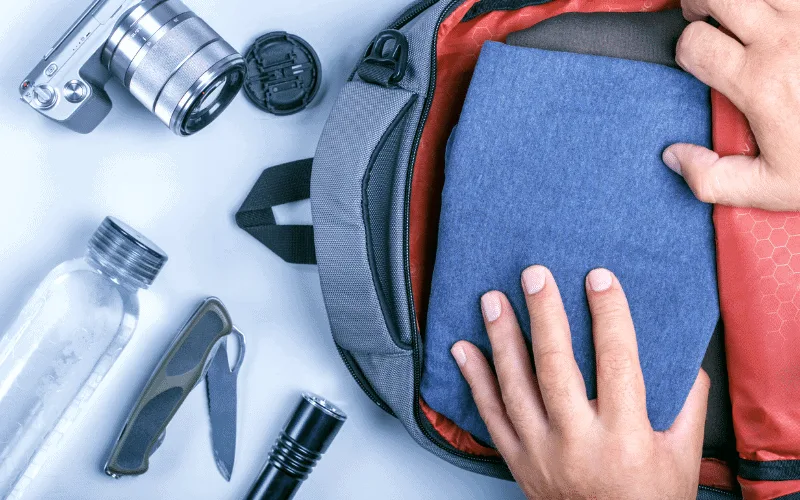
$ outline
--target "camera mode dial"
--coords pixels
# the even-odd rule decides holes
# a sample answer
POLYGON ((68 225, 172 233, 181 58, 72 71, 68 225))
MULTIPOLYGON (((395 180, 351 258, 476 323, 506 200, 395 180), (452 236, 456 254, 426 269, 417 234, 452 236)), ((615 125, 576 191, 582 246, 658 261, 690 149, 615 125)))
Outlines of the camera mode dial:
POLYGON ((56 102, 58 97, 56 92, 50 85, 40 85, 35 87, 33 91, 34 97, 32 104, 41 109, 50 109, 56 102))

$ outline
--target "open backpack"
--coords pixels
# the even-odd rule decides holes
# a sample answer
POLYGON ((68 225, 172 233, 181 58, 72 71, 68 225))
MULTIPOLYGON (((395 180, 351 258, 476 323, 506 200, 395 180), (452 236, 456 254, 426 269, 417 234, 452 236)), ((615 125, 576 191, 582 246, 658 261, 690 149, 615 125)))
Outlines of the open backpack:
MULTIPOLYGON (((510 480, 510 473, 498 453, 429 407, 419 394, 424 363, 425 321, 436 249, 446 141, 457 121, 483 43, 490 40, 503 42, 509 34, 567 12, 649 12, 680 8, 679 0, 421 0, 376 37, 339 95, 320 140, 315 157, 266 169, 238 213, 236 222, 290 264, 317 264, 333 337, 343 360, 362 389, 380 408, 397 417, 420 446, 460 468, 510 480), (271 207, 311 197, 313 226, 277 225, 271 207)), ((722 328, 713 339, 705 366, 714 383, 710 399, 698 498, 800 499, 800 215, 716 206, 713 217, 716 235, 718 280, 722 328)), ((711 102, 713 147, 720 155, 758 154, 745 117, 722 95, 712 90, 711 102)))

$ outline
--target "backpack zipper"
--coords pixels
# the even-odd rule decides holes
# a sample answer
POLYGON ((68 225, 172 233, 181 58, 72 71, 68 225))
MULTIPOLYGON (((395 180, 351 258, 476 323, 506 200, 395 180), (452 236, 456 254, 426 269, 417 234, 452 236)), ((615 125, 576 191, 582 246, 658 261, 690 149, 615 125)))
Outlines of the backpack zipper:
MULTIPOLYGON (((338 352, 341 358, 351 375, 365 394, 380 408, 391 415, 397 417, 394 412, 382 399, 377 393, 357 366, 357 362, 353 359, 351 354, 335 343, 338 352)), ((424 0, 414 4, 408 8, 390 25, 388 29, 399 29, 440 0, 424 0)), ((352 81, 356 74, 359 66, 357 65, 350 75, 348 81, 352 81)))
MULTIPOLYGON (((431 98, 427 97, 412 147, 412 154, 410 158, 409 173, 406 185, 404 227, 404 243, 406 259, 406 288, 408 296, 412 298, 408 258, 408 239, 410 188, 414 164, 423 126, 428 116, 431 105, 431 98)), ((502 458, 482 457, 466 453, 455 448, 440 436, 429 429, 430 423, 422 418, 419 405, 415 403, 414 410, 415 422, 425 436, 439 448, 461 458, 479 462, 502 464, 502 458)), ((392 415, 396 416, 392 409, 382 400, 356 367, 357 363, 337 344, 337 349, 344 363, 362 390, 377 406, 392 415)), ((411 320, 412 340, 411 344, 414 368, 414 401, 420 400, 419 383, 421 376, 421 363, 422 353, 419 343, 420 332, 417 327, 416 318, 412 300, 409 306, 411 320)), ((435 89, 436 61, 436 46, 438 39, 438 29, 443 21, 462 0, 451 0, 438 19, 436 24, 431 56, 431 77, 427 95, 431 96, 435 89)), ((423 0, 411 6, 390 25, 388 29, 399 29, 423 12, 441 0, 423 0)), ((358 64, 349 77, 349 81, 353 81, 358 69, 358 64)))
POLYGON ((356 368, 357 364, 350 353, 342 348, 337 344, 335 344, 341 358, 348 369, 352 377, 357 383, 362 390, 377 406, 391 415, 396 417, 394 412, 380 397, 360 370, 356 368))
MULTIPOLYGON (((414 297, 410 279, 409 246, 409 212, 411 189, 411 185, 417 153, 423 129, 429 114, 436 85, 437 64, 436 57, 436 48, 438 41, 438 33, 440 26, 444 20, 463 0, 451 0, 440 16, 436 23, 431 51, 431 76, 424 106, 412 147, 412 153, 410 157, 406 186, 405 199, 404 234, 404 245, 406 272, 406 290, 409 297, 414 297)), ((416 314, 412 299, 409 303, 409 313, 411 321, 412 341, 412 350, 414 369, 414 417, 417 425, 426 437, 438 447, 458 457, 476 462, 488 463, 500 465, 504 462, 498 457, 483 457, 463 452, 454 447, 441 436, 430 429, 431 424, 420 414, 421 410, 418 402, 420 398, 420 383, 422 372, 422 363, 421 334, 417 326, 416 314)), ((393 25, 394 30, 410 20, 409 14, 413 12, 415 16, 437 2, 433 0, 413 7, 401 17, 401 21, 393 25), (424 9, 418 8, 424 5, 424 9)))
POLYGON ((394 23, 390 25, 389 29, 397 29, 403 26, 416 17, 425 10, 432 6, 440 0, 425 0, 418 2, 411 6, 404 12, 400 16, 394 23))

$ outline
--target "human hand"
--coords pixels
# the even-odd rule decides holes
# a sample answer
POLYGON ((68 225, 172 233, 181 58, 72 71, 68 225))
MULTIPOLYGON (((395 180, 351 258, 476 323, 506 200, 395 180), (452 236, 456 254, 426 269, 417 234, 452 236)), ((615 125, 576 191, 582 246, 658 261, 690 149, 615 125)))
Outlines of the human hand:
POLYGON ((697 197, 704 202, 781 211, 800 211, 800 2, 793 0, 681 0, 686 19, 694 22, 687 27, 678 42, 676 60, 681 67, 726 96, 746 115, 760 149, 760 157, 736 156, 721 157, 707 148, 686 144, 672 145, 664 151, 663 160, 672 169, 681 174, 697 197), (737 36, 738 40, 703 21, 709 15, 737 36))
POLYGON ((597 365, 597 400, 587 401, 585 385, 573 354, 569 326, 558 289, 551 273, 541 265, 524 270, 522 281, 531 320, 533 354, 536 370, 534 375, 524 339, 508 299, 499 292, 489 292, 482 298, 481 305, 492 348, 496 376, 479 349, 464 340, 453 345, 452 353, 471 388, 474 399, 496 446, 525 494, 532 499, 696 499, 710 379, 702 369, 680 414, 667 432, 653 432, 647 416, 644 381, 639 361, 636 337, 626 298, 618 281, 608 270, 592 270, 585 283, 592 316, 597 365))

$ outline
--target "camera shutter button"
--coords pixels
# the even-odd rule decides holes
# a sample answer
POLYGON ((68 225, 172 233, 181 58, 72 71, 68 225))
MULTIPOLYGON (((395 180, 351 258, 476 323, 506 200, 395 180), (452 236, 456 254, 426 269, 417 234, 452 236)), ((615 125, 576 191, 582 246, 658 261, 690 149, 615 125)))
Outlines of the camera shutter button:
POLYGON ((47 109, 53 106, 57 100, 57 95, 55 90, 50 85, 40 85, 34 88, 34 99, 33 103, 40 109, 47 109))
POLYGON ((85 84, 78 80, 71 80, 65 84, 64 89, 64 96, 67 101, 71 103, 79 103, 85 98, 87 93, 85 84))

